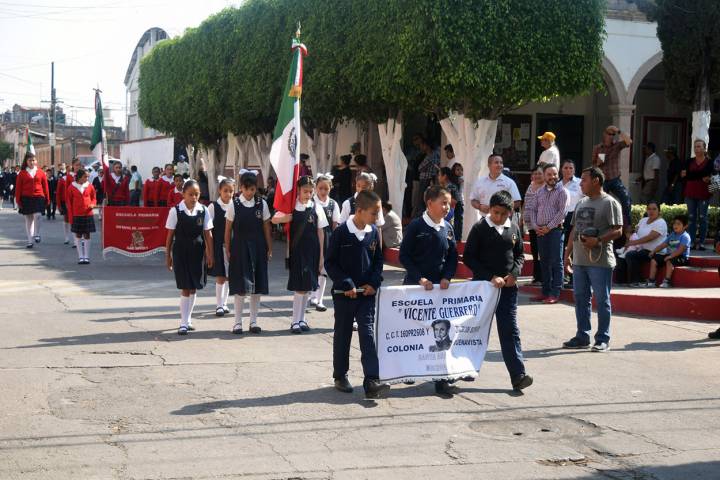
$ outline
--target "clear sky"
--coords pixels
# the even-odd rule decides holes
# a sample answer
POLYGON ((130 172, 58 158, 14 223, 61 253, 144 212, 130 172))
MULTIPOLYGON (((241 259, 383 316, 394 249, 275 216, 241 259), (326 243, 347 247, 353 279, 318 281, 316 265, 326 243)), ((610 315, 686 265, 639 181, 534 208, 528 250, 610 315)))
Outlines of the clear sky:
POLYGON ((0 0, 0 111, 4 112, 16 103, 26 106, 47 106, 40 101, 50 99, 51 60, 55 62, 55 83, 57 95, 67 116, 84 125, 91 125, 94 119, 92 107, 94 95, 93 88, 100 86, 104 106, 111 108, 115 126, 125 126, 125 94, 124 77, 134 49, 142 34, 151 27, 163 28, 170 37, 181 35, 186 28, 196 26, 206 18, 228 6, 238 5, 239 0, 0 0))

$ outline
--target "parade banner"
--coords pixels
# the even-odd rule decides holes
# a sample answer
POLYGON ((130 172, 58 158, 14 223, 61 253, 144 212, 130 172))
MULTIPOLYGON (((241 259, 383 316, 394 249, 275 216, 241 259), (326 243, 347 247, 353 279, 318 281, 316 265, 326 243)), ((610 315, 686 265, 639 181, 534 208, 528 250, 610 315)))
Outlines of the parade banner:
POLYGON ((157 208, 151 207, 112 207, 108 206, 103 208, 102 233, 104 256, 108 251, 131 257, 142 257, 165 251, 165 244, 167 236, 165 225, 169 209, 164 207, 157 208))
POLYGON ((442 290, 436 285, 433 290, 427 291, 421 286, 384 287, 378 292, 376 334, 381 382, 395 383, 413 379, 424 380, 456 379, 467 376, 475 377, 483 362, 487 350, 489 334, 493 316, 499 299, 499 290, 486 281, 452 283, 448 289, 442 290))

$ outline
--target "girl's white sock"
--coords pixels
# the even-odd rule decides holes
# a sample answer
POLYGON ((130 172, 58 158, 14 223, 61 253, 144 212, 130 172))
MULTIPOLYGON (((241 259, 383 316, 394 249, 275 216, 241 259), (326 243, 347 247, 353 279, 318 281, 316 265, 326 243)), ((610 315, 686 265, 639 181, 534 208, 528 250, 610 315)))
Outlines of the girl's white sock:
POLYGON ((64 239, 67 243, 69 241, 70 229, 70 224, 63 221, 64 235, 64 239))
POLYGON ((223 300, 223 290, 224 284, 215 283, 216 303, 216 308, 220 308, 224 305, 223 300))
POLYGON ((189 297, 189 304, 188 321, 188 325, 192 325, 192 314, 195 306, 197 294, 191 294, 189 297))
POLYGON ((300 322, 304 315, 304 307, 306 295, 299 293, 295 293, 293 296, 293 308, 292 325, 296 324, 300 322))
POLYGON ((78 255, 78 259, 81 260, 84 258, 83 254, 83 250, 82 246, 81 239, 75 236, 74 241, 76 246, 76 250, 78 255))
POLYGON ((190 310, 189 306, 190 302, 190 297, 181 296, 180 299, 181 328, 183 326, 187 327, 189 324, 189 314, 190 310))
POLYGON ((83 250, 84 258, 87 260, 89 260, 90 248, 90 239, 88 238, 89 239, 84 239, 83 243, 84 245, 83 250))
POLYGON ((227 279, 223 285, 222 294, 222 302, 221 306, 226 307, 229 295, 229 282, 227 279))
POLYGON ((258 308, 259 308, 260 296, 259 294, 252 294, 250 297, 250 322, 251 326, 257 324, 258 308))
POLYGON ((318 304, 319 305, 323 305, 323 299, 325 292, 327 281, 327 277, 323 275, 322 274, 319 278, 319 286, 315 293, 315 298, 318 304))
POLYGON ((33 226, 34 236, 40 236, 40 220, 41 214, 36 212, 33 216, 33 226))
POLYGON ((25 215, 25 225, 28 243, 33 243, 33 235, 34 233, 33 229, 34 217, 31 215, 25 215))
POLYGON ((306 310, 309 299, 309 295, 310 294, 306 293, 302 295, 301 296, 301 304, 300 313, 299 317, 298 322, 305 322, 307 323, 305 319, 305 310, 306 310))
POLYGON ((235 323, 242 326, 242 317, 244 306, 244 295, 234 295, 234 309, 235 323))

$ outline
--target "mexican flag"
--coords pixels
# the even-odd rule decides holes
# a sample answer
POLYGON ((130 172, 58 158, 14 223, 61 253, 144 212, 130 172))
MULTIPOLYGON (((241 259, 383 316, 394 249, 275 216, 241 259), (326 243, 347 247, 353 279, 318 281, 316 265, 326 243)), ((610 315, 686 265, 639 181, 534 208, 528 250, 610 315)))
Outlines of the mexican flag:
POLYGON ((108 167, 105 151, 105 146, 106 140, 105 136, 103 114, 100 96, 100 90, 95 90, 95 119, 90 146, 90 148, 93 154, 102 164, 104 180, 108 178, 108 167))
POLYGON ((27 142, 26 153, 31 153, 29 154, 35 155, 35 150, 30 133, 29 127, 26 127, 26 138, 27 142))
POLYGON ((292 213, 295 203, 295 188, 299 170, 300 142, 300 131, 301 127, 300 116, 300 106, 302 90, 303 64, 303 57, 308 54, 306 47, 296 39, 292 40, 292 60, 284 91, 278 118, 273 135, 273 141, 270 154, 270 161, 277 175, 276 193, 274 199, 274 207, 276 211, 287 214, 292 213))

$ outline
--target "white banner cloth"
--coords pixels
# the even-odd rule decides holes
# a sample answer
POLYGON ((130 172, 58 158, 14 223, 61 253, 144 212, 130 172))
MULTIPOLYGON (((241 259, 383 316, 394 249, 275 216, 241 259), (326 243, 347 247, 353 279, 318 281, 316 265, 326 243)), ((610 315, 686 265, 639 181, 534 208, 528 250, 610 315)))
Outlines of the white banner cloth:
POLYGON ((382 287, 378 292, 376 322, 376 342, 379 360, 380 380, 389 383, 396 383, 412 379, 421 380, 455 379, 466 376, 476 376, 483 362, 487 349, 489 334, 500 291, 487 281, 453 282, 448 289, 442 290, 436 285, 433 290, 427 291, 421 286, 382 287))

